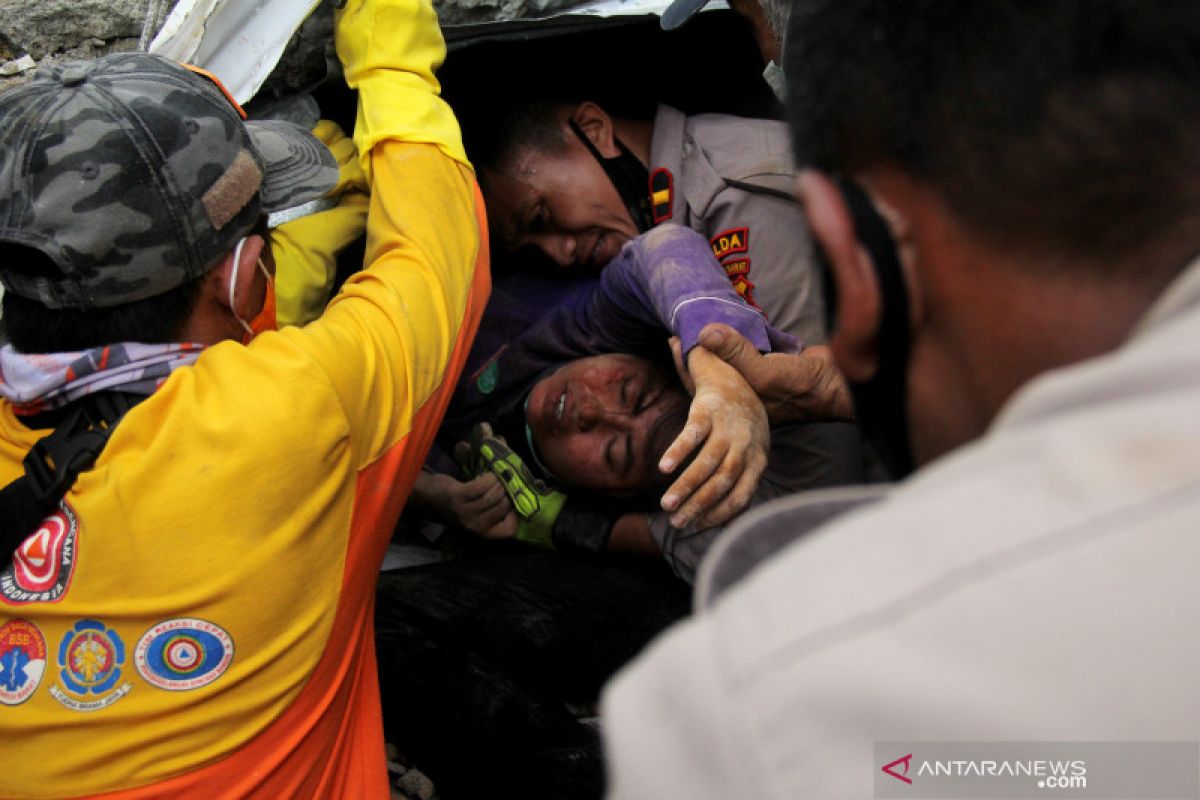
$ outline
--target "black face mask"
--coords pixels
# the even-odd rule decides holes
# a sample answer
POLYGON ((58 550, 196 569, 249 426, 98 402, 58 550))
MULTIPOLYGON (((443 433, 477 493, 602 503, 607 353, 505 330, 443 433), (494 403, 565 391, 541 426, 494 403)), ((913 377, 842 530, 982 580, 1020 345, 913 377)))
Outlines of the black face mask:
MULTIPOLYGON (((853 182, 841 181, 839 185, 852 216, 857 238, 866 250, 873 265, 881 296, 882 312, 875 343, 878 365, 874 375, 866 381, 849 384, 858 424, 865 439, 872 447, 893 479, 900 479, 911 473, 914 467, 907 413, 907 370, 910 353, 910 313, 908 293, 894 242, 885 222, 865 192, 853 182)), ((836 325, 837 293, 827 256, 817 242, 816 252, 823 271, 827 329, 831 334, 836 325)))
POLYGON ((638 231, 643 233, 653 227, 649 181, 649 172, 643 163, 618 139, 614 137, 614 141, 621 154, 612 158, 604 157, 574 120, 568 120, 570 127, 602 167, 625 205, 638 231))

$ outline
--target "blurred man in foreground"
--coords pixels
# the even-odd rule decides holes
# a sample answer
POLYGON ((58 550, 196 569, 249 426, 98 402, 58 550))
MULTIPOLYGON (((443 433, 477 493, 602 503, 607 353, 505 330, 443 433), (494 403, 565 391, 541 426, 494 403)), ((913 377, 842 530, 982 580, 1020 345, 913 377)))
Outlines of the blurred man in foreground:
MULTIPOLYGON (((907 742, 1034 742, 1193 742, 1200 738, 1200 692, 1195 679, 1200 602, 1193 567, 1200 555, 1194 524, 1200 509, 1200 348, 1200 61, 1200 10, 1191 2, 896 3, 889 0, 814 0, 794 7, 787 42, 787 73, 801 198, 837 285, 835 356, 851 385, 863 430, 893 465, 916 464, 915 476, 867 508, 805 536, 822 498, 787 499, 747 521, 701 571, 698 617, 670 633, 609 685, 603 713, 614 797, 864 797, 898 779, 937 792, 907 742), (896 751, 876 752, 876 742, 898 742, 896 751)), ((1144 783, 1155 778, 1134 755, 1124 766, 1144 783)), ((1195 748, 1180 772, 1195 791, 1195 748)))

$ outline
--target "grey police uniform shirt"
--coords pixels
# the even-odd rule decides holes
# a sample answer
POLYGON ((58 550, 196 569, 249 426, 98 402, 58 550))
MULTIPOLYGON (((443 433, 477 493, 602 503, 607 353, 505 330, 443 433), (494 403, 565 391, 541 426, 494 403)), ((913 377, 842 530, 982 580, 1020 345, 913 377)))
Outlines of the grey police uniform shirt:
MULTIPOLYGON (((856 484, 862 480, 862 455, 858 431, 852 424, 840 423, 795 423, 772 427, 768 462, 748 507, 754 508, 775 499, 812 490, 856 484)), ((693 583, 698 569, 711 548, 724 532, 722 526, 706 528, 693 524, 680 529, 670 525, 670 515, 664 512, 652 512, 647 515, 651 535, 674 573, 688 583, 693 583)))
POLYGON ((794 166, 786 124, 777 121, 710 114, 689 117, 667 105, 659 105, 654 122, 650 153, 651 185, 667 187, 654 194, 655 223, 670 221, 688 226, 706 236, 738 292, 763 311, 773 326, 797 336, 807 345, 825 342, 820 276, 804 214, 793 198, 794 166))

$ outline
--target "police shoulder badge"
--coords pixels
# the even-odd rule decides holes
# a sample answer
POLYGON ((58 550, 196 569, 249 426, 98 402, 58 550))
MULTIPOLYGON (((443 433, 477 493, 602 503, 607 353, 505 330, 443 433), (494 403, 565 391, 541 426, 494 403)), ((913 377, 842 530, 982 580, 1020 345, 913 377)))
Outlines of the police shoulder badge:
POLYGON ((76 565, 77 553, 78 521, 75 513, 64 500, 58 510, 43 521, 37 530, 24 540, 14 553, 10 564, 0 574, 0 602, 16 605, 44 602, 55 602, 61 599, 68 589, 76 565))
POLYGON ((672 218, 673 214, 673 177, 670 171, 664 167, 659 167, 652 172, 649 181, 649 186, 651 195, 652 217, 654 224, 658 224, 672 218))
POLYGON ((135 649, 134 660, 138 672, 148 683, 159 688, 174 691, 184 691, 203 687, 213 682, 227 670, 234 656, 233 640, 223 628, 207 621, 191 618, 179 618, 162 622, 152 627, 140 638, 135 649))
POLYGON ((710 245, 715 256, 718 260, 722 260, 731 255, 748 252, 749 246, 749 232, 748 227, 737 227, 718 233, 710 239, 710 245))
POLYGON ((0 626, 0 703, 7 705, 18 705, 24 702, 34 693, 42 678, 46 663, 46 647, 44 637, 35 624, 23 619, 13 619, 0 626))
POLYGON ((76 711, 95 711, 108 707, 129 693, 133 683, 120 684, 126 657, 124 642, 116 631, 93 618, 77 621, 64 635, 58 651, 59 682, 49 688, 51 695, 66 707, 76 711))

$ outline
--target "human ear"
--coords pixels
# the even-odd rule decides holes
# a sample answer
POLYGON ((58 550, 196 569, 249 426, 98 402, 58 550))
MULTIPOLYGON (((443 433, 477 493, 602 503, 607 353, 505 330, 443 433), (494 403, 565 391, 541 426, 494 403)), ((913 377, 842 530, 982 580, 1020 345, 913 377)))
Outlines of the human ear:
POLYGON ((871 379, 879 365, 876 338, 879 330, 882 306, 876 274, 869 256, 857 238, 852 215, 838 186, 828 177, 814 170, 802 170, 797 179, 796 196, 804 207, 810 228, 823 250, 829 265, 827 280, 832 280, 836 287, 836 328, 831 337, 830 346, 839 367, 850 382, 861 382, 871 379))
POLYGON ((613 158, 618 156, 622 153, 616 145, 612 118, 599 106, 595 102, 586 101, 576 106, 569 117, 588 139, 605 158, 613 158))
POLYGON ((257 263, 260 257, 268 257, 265 240, 256 233, 246 237, 245 242, 239 252, 236 247, 228 252, 217 266, 209 274, 207 284, 209 284, 216 302, 235 313, 243 319, 252 319, 261 309, 261 298, 254 296, 253 286, 258 270, 257 263), (232 304, 230 293, 230 281, 236 267, 233 289, 232 304), (238 260, 235 265, 235 254, 238 260))

